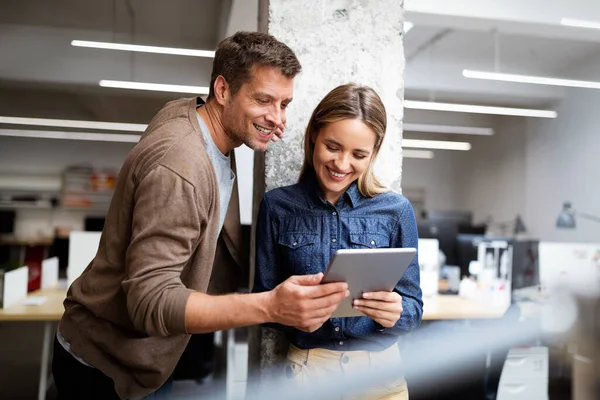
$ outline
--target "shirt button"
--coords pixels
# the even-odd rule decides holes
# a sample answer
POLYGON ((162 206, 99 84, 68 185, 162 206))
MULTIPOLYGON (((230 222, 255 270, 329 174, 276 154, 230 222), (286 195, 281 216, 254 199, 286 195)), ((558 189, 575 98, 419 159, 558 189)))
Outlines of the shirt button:
POLYGON ((375 241, 373 239, 370 243, 371 245, 375 245, 375 241))
POLYGON ((337 214, 335 211, 331 214, 334 216, 338 215, 337 214))
POLYGON ((297 242, 293 242, 293 246, 297 246, 297 242))
POLYGON ((335 327, 334 331, 335 330, 337 332, 341 331, 340 330, 340 328, 339 327, 335 327))
POLYGON ((338 242, 337 241, 336 238, 333 238, 332 241, 334 243, 338 242))
POLYGON ((340 340, 339 345, 343 345, 344 343, 345 342, 341 341, 340 340))
POLYGON ((350 361, 349 360, 348 356, 343 356, 342 361, 342 363, 346 364, 350 361))

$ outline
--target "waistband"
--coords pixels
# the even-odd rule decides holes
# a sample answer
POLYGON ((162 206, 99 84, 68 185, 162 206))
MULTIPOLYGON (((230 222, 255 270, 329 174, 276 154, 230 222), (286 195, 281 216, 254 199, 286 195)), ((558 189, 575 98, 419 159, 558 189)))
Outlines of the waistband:
POLYGON ((320 348, 310 349, 301 349, 293 345, 290 345, 287 358, 294 363, 308 365, 312 364, 333 363, 340 363, 347 364, 351 362, 355 364, 359 363, 365 366, 380 366, 385 363, 399 363, 401 359, 400 351, 397 342, 388 348, 382 351, 337 351, 320 348))

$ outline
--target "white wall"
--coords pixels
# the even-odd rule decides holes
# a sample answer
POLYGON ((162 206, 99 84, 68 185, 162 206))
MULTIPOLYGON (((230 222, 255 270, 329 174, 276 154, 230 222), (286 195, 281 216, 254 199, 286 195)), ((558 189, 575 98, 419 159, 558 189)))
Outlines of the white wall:
MULTIPOLYGON (((581 219, 577 220, 577 229, 569 231, 554 229, 556 217, 564 201, 571 201, 575 209, 589 214, 600 215, 600 186, 598 182, 600 167, 600 136, 598 130, 600 126, 600 93, 595 90, 571 89, 566 97, 557 107, 559 117, 552 121, 531 121, 528 125, 527 158, 527 172, 528 194, 526 208, 531 227, 544 240, 554 240, 588 242, 597 242, 600 238, 600 224, 581 219)), ((573 75, 585 80, 600 80, 600 72, 598 68, 600 56, 595 56, 572 71, 573 75)))
POLYGON ((600 187, 599 183, 600 159, 600 136, 598 130, 600 126, 600 92, 589 90, 572 90, 558 108, 559 118, 554 121, 532 121, 528 125, 526 169, 527 192, 526 207, 527 221, 534 233, 545 240, 596 242, 600 239, 600 225, 594 222, 578 219, 578 226, 576 230, 568 231, 555 229, 554 223, 564 201, 571 201, 576 210, 600 216, 600 187))
MULTIPOLYGON (((517 214, 521 214, 531 236, 541 240, 579 242, 597 242, 600 237, 600 224, 578 218, 576 230, 560 230, 555 227, 556 219, 564 201, 572 201, 574 209, 591 214, 600 215, 600 186, 598 182, 600 167, 600 136, 598 131, 600 124, 600 92, 592 90, 572 89, 567 91, 565 98, 551 107, 558 111, 558 119, 530 119, 500 118, 495 137, 484 145, 483 138, 475 141, 469 165, 472 172, 464 193, 464 200, 474 212, 477 219, 491 215, 495 221, 509 220, 517 214)), ((600 59, 588 61, 582 69, 570 71, 575 76, 591 80, 600 80, 600 74, 595 70, 600 59)))
POLYGON ((462 193, 464 189, 464 184, 463 173, 467 155, 461 151, 434 151, 434 159, 421 159, 403 158, 403 166, 402 187, 403 191, 415 188, 423 188, 425 192, 425 210, 430 211, 437 211, 466 210, 465 206, 462 200, 462 193))
MULTIPOLYGON (((473 212, 475 222, 481 222, 490 217, 497 222, 511 221, 519 213, 528 229, 529 236, 542 240, 576 242, 597 242, 600 237, 600 225, 584 219, 577 219, 578 227, 574 230, 559 230, 554 226, 564 201, 572 201, 574 209, 591 214, 600 215, 600 188, 598 184, 600 173, 600 114, 596 110, 600 105, 600 93, 594 90, 568 90, 565 99, 552 107, 558 111, 559 117, 555 120, 497 117, 493 125, 496 131, 493 137, 464 136, 459 139, 471 141, 473 149, 465 154, 437 151, 434 160, 415 160, 405 159, 404 166, 403 187, 421 186, 426 188, 426 203, 428 209, 447 209, 451 206, 460 209, 467 209, 473 212)), ((600 79, 590 73, 582 75, 589 79, 600 79)), ((592 61, 588 65, 598 65, 592 61)))
POLYGON ((517 214, 523 215, 525 210, 525 164, 526 142, 526 120, 522 118, 496 118, 495 135, 487 137, 471 137, 473 147, 467 161, 468 168, 465 174, 465 188, 461 200, 469 210, 473 211, 474 222, 483 222, 490 216, 495 223, 501 223, 513 220, 517 214))
MULTIPOLYGON (((462 151, 434 150, 434 159, 419 159, 403 158, 402 189, 425 188, 425 210, 430 211, 445 211, 468 210, 465 200, 466 178, 470 171, 469 164, 473 151, 462 151)), ((405 110, 405 123, 485 127, 494 127, 495 120, 486 115, 439 112, 431 112, 416 110, 405 110)), ((473 142, 478 137, 470 135, 458 135, 428 134, 404 131, 404 138, 411 139, 444 140, 473 142)))

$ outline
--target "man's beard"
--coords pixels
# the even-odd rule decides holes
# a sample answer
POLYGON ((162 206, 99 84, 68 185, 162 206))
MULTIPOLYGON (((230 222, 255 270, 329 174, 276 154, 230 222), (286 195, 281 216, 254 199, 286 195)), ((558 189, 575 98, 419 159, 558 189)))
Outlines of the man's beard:
POLYGON ((251 140, 251 135, 243 128, 237 126, 231 125, 229 126, 224 126, 225 130, 225 133, 228 137, 235 147, 239 147, 240 145, 244 144, 253 149, 253 151, 255 146, 251 140))

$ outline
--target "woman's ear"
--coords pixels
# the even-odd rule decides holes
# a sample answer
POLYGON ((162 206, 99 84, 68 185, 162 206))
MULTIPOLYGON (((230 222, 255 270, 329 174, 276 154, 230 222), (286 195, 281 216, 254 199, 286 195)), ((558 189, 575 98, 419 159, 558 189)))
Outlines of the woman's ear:
POLYGON ((313 131, 310 136, 311 138, 311 142, 314 144, 316 141, 318 134, 318 132, 317 131, 313 131))

